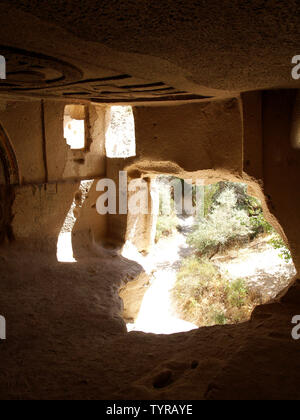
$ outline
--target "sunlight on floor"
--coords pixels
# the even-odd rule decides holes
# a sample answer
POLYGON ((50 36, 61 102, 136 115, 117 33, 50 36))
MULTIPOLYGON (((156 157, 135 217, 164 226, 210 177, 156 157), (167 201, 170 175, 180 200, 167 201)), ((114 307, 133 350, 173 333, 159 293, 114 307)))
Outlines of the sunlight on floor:
MULTIPOLYGON (((180 260, 180 251, 188 248, 184 235, 178 234, 172 238, 160 241, 152 250, 148 256, 143 257, 129 241, 125 246, 122 255, 126 258, 137 261, 152 278, 151 284, 144 297, 139 314, 134 324, 127 324, 128 331, 140 331, 148 333, 161 334, 170 334, 189 331, 199 328, 197 326, 181 319, 178 315, 174 314, 172 307, 171 292, 176 281, 176 266, 180 260)), ((194 218, 182 220, 182 225, 186 226, 193 225, 194 218)))
POLYGON ((172 309, 171 305, 170 294, 176 280, 176 272, 173 270, 163 270, 157 272, 151 286, 144 296, 143 302, 136 323, 127 325, 128 331, 142 331, 147 333, 164 334, 171 334, 181 332, 190 331, 199 328, 195 325, 185 321, 172 315, 172 309))
POLYGON ((72 263, 77 262, 73 255, 72 238, 72 232, 61 232, 58 239, 57 246, 57 261, 60 262, 67 262, 72 263))
POLYGON ((80 184, 79 190, 81 194, 81 203, 76 202, 75 197, 74 199, 65 220, 60 232, 57 243, 57 262, 75 263, 77 262, 73 255, 72 234, 73 229, 76 222, 76 218, 74 214, 74 208, 81 207, 85 200, 87 195, 88 194, 93 183, 93 181, 82 181, 80 184))

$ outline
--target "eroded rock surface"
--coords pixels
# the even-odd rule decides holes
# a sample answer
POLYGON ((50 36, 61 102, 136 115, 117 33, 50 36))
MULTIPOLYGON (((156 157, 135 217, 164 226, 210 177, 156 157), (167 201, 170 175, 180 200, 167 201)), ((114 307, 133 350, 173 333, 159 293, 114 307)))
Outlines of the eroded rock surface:
POLYGON ((123 276, 135 268, 132 263, 118 257, 92 259, 74 264, 56 263, 44 255, 15 249, 8 252, 1 250, 1 266, 2 270, 0 302, 1 310, 6 314, 8 329, 6 342, 1 343, 0 376, 1 399, 11 398, 16 399, 108 399, 112 398, 137 399, 177 399, 179 395, 184 399, 249 398, 300 398, 299 389, 296 385, 299 380, 299 342, 291 339, 291 319, 298 312, 300 291, 299 284, 295 285, 279 303, 263 306, 256 309, 250 322, 234 326, 204 328, 190 332, 166 336, 133 332, 128 334, 123 320, 120 315, 122 307, 118 295, 123 276))

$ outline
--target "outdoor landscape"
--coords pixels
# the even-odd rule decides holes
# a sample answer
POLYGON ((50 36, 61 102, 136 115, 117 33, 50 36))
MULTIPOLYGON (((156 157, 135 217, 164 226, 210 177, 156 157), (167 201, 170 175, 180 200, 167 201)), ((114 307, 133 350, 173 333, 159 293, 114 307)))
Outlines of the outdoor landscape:
POLYGON ((177 211, 182 204, 177 202, 173 188, 169 184, 176 185, 185 181, 168 177, 159 177, 157 181, 159 188, 160 204, 156 230, 156 244, 146 258, 146 266, 151 266, 152 275, 149 288, 144 298, 138 319, 132 329, 139 329, 149 332, 172 332, 183 331, 205 326, 232 324, 248 321, 254 308, 275 298, 290 282, 295 274, 295 269, 289 249, 280 236, 265 219, 260 202, 247 194, 246 185, 225 182, 199 187, 193 187, 193 201, 195 205, 196 188, 202 188, 203 206, 203 213, 196 216, 185 213, 179 215, 177 211))

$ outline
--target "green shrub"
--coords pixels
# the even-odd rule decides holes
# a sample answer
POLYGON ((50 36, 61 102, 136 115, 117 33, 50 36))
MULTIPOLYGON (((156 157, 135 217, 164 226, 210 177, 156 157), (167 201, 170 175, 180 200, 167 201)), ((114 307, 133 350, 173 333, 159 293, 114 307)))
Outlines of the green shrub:
POLYGON ((220 313, 216 313, 214 317, 215 323, 217 325, 225 325, 229 322, 228 321, 225 314, 221 312, 220 313))
POLYGON ((237 198, 234 191, 229 188, 222 192, 208 217, 199 221, 195 231, 188 236, 188 244, 192 246, 202 255, 208 255, 212 252, 222 251, 226 249, 226 247, 234 241, 239 241, 247 239, 253 231, 249 215, 247 214, 246 210, 241 210, 237 208, 237 198))
POLYGON ((174 213, 170 215, 159 215, 158 218, 156 230, 156 241, 159 241, 161 238, 169 236, 175 231, 178 225, 178 219, 177 217, 174 213))
POLYGON ((236 184, 228 182, 221 182, 217 184, 205 187, 205 217, 197 221, 194 232, 189 236, 188 241, 189 245, 193 246, 201 256, 211 256, 218 252, 223 252, 228 248, 234 245, 239 245, 252 240, 262 234, 270 234, 274 232, 273 227, 265 220, 262 207, 259 200, 246 194, 246 186, 243 184, 236 184))
POLYGON ((157 222, 156 233, 156 241, 159 241, 161 238, 169 236, 175 231, 179 223, 178 219, 175 212, 175 205, 171 190, 168 184, 171 178, 174 183, 178 180, 168 177, 161 177, 161 181, 159 187, 159 213, 157 222))
POLYGON ((266 233, 266 234, 270 234, 275 231, 274 230, 272 226, 265 220, 262 209, 259 213, 250 217, 250 221, 253 232, 253 237, 257 237, 258 235, 266 233))
POLYGON ((200 261, 196 256, 184 259, 180 270, 177 275, 178 285, 177 291, 182 297, 186 294, 193 297, 197 299, 201 297, 205 293, 209 290, 211 281, 213 280, 216 283, 219 278, 219 273, 212 263, 207 260, 200 261))
POLYGON ((229 189, 233 191, 236 198, 236 207, 241 210, 247 210, 248 208, 248 199, 249 197, 246 192, 247 188, 246 184, 242 183, 235 183, 228 181, 222 181, 215 185, 217 186, 216 192, 212 198, 212 201, 214 205, 218 203, 218 200, 221 194, 225 191, 229 189))
POLYGON ((248 291, 245 283, 243 279, 238 279, 229 283, 227 286, 226 291, 227 295, 227 299, 230 305, 239 308, 243 307, 246 303, 246 300, 248 295, 248 291))
POLYGON ((260 298, 252 293, 248 290, 244 281, 239 279, 232 282, 221 276, 216 267, 208 260, 204 259, 202 260, 194 256, 184 260, 180 269, 177 275, 177 280, 172 293, 174 301, 179 311, 186 320, 200 326, 222 325, 230 323, 236 323, 248 320, 255 306, 261 303, 260 298))
POLYGON ((292 256, 290 251, 287 247, 285 243, 281 237, 277 234, 273 235, 275 236, 268 242, 275 248, 273 249, 279 250, 281 251, 279 255, 279 257, 283 259, 284 261, 288 263, 292 261, 292 256))
POLYGON ((220 184, 218 183, 216 184, 212 184, 204 187, 204 216, 207 217, 210 213, 211 212, 214 205, 216 204, 215 199, 216 195, 218 192, 220 188, 220 184))

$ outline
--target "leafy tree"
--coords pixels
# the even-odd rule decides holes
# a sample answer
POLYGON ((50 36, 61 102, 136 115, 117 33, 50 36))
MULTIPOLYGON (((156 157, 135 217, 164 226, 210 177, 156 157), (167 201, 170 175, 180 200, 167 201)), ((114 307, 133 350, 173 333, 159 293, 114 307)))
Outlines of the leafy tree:
POLYGON ((196 249, 200 254, 205 255, 209 254, 211 252, 216 252, 226 248, 229 243, 235 240, 245 240, 253 231, 250 218, 246 210, 241 210, 237 208, 237 198, 234 190, 230 188, 226 188, 217 199, 216 203, 208 217, 200 221, 197 226, 195 231, 188 237, 188 243, 196 249))
POLYGON ((288 263, 292 261, 292 256, 290 251, 282 239, 277 233, 270 241, 269 243, 275 248, 273 249, 279 250, 281 251, 279 255, 279 257, 283 259, 284 261, 288 263))

